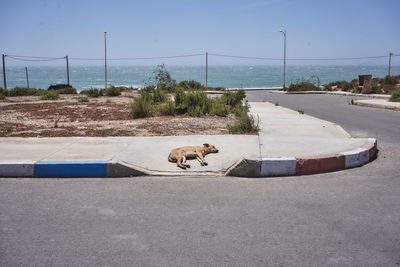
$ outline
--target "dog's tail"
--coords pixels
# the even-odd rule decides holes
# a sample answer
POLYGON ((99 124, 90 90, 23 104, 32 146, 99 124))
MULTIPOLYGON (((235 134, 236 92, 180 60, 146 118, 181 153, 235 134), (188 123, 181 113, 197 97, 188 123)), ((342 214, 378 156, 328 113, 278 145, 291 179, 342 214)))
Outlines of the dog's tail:
POLYGON ((171 156, 171 154, 169 154, 168 159, 169 162, 176 162, 176 160, 174 160, 171 156))

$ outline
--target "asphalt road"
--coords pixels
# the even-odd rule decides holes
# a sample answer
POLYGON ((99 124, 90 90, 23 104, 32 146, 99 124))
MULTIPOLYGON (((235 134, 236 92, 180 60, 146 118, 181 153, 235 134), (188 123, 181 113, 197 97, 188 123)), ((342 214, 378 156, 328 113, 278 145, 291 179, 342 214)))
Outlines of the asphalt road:
POLYGON ((348 105, 349 97, 312 95, 277 95, 264 92, 247 93, 250 100, 278 102, 282 106, 303 110, 308 114, 338 123, 354 136, 378 138, 379 155, 376 160, 363 167, 337 172, 306 176, 256 179, 216 177, 204 178, 196 177, 101 179, 0 179, 0 266, 201 266, 205 265, 222 266, 400 266, 400 152, 400 113, 348 105))

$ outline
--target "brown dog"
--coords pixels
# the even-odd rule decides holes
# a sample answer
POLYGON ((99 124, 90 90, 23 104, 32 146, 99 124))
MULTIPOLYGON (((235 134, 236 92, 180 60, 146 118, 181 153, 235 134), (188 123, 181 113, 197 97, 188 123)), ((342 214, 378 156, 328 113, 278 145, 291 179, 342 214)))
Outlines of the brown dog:
POLYGON ((189 146, 177 148, 172 150, 169 155, 168 157, 168 161, 177 163, 177 166, 183 169, 190 168, 190 164, 186 164, 186 159, 189 158, 197 158, 201 165, 203 166, 209 164, 205 161, 204 156, 210 153, 217 153, 218 149, 213 146, 206 143, 201 146, 189 146))

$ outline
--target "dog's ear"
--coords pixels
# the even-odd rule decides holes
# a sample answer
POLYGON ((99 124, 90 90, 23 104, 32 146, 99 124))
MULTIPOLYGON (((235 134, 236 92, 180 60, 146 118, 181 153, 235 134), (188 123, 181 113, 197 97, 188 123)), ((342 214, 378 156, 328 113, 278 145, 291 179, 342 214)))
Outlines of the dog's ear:
POLYGON ((203 146, 207 147, 211 146, 207 143, 203 144, 203 146))

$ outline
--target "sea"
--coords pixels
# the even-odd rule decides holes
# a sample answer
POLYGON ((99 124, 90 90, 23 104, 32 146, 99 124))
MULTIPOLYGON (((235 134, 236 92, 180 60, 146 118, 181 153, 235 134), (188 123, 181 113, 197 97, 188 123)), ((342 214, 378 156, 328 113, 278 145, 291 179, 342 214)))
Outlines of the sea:
MULTIPOLYGON (((232 88, 261 88, 282 87, 283 81, 283 66, 248 65, 242 66, 232 65, 234 66, 208 66, 208 86, 232 88)), ((343 80, 350 81, 357 78, 359 74, 372 74, 373 77, 383 77, 387 75, 388 71, 388 66, 342 66, 338 65, 326 66, 315 66, 306 65, 302 66, 287 66, 286 71, 286 85, 300 81, 307 80, 320 85, 335 81, 343 80)), ((111 66, 107 68, 108 85, 141 87, 146 84, 149 78, 153 76, 157 66, 111 66)), ((70 84, 79 91, 92 88, 104 88, 105 71, 104 66, 73 66, 69 68, 70 76, 70 84)), ((34 88, 38 88, 47 89, 49 85, 63 83, 67 83, 66 66, 33 66, 28 68, 29 87, 34 88)), ((165 66, 172 78, 177 81, 186 80, 195 80, 205 84, 206 78, 206 70, 205 66, 169 66, 165 66)), ((27 83, 25 67, 19 66, 10 66, 6 68, 7 88, 22 87, 26 87, 27 83)), ((400 66, 392 66, 391 71, 392 75, 400 75, 400 66)), ((2 77, 0 87, 4 86, 2 77)))

